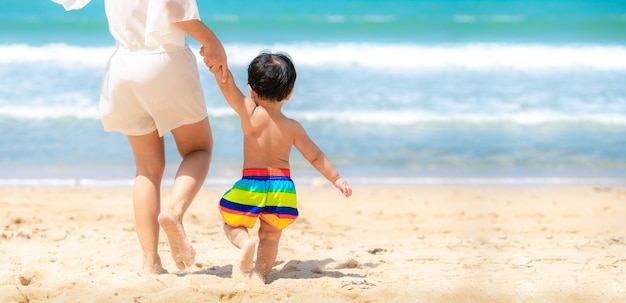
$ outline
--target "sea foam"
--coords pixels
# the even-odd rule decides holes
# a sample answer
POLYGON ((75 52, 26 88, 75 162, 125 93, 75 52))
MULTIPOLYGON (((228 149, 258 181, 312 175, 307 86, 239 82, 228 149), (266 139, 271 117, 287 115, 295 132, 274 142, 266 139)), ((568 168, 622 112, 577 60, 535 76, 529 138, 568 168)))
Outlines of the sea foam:
MULTIPOLYGON (((241 43, 225 44, 230 65, 247 65, 251 59, 264 50, 287 52, 298 66, 329 68, 361 67, 377 69, 384 71, 402 71, 456 69, 485 70, 498 69, 532 70, 571 69, 626 70, 626 47, 617 45, 557 45, 535 44, 466 44, 436 45, 402 44, 350 43, 306 43, 300 42, 280 44, 245 44, 241 43)), ((41 46, 20 45, 0 45, 0 64, 33 63, 43 63, 63 65, 78 64, 104 66, 115 47, 84 47, 62 44, 52 44, 41 46)), ((192 49, 197 53, 198 47, 192 44, 192 49)))

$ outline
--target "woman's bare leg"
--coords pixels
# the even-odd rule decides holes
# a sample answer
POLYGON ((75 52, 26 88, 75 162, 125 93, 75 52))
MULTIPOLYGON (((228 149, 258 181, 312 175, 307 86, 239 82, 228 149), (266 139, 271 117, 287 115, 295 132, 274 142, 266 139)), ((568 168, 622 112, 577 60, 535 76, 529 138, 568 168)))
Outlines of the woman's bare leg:
POLYGON ((277 254, 279 241, 282 233, 282 231, 261 220, 261 224, 259 230, 259 243, 257 251, 257 260, 255 266, 255 271, 265 277, 269 274, 275 262, 277 254))
POLYGON ((136 175, 133 190, 133 199, 136 230, 143 254, 143 272, 147 274, 157 274, 163 271, 162 265, 158 253, 159 225, 157 219, 160 209, 160 187, 165 165, 164 146, 163 140, 156 131, 149 134, 140 136, 127 136, 134 155, 136 166, 136 175))
POLYGON ((186 235, 183 224, 183 216, 202 186, 207 176, 212 154, 213 141, 209 122, 207 117, 199 122, 178 127, 172 131, 182 161, 176 174, 173 186, 171 199, 159 216, 159 222, 167 235, 172 255, 178 269, 182 270, 192 265, 195 259, 195 251, 186 235))
POLYGON ((240 249, 241 253, 236 267, 237 267, 244 273, 252 273, 253 265, 253 261, 255 249, 256 242, 250 237, 248 229, 245 227, 232 227, 227 224, 224 224, 224 231, 227 237, 232 244, 236 247, 240 249))

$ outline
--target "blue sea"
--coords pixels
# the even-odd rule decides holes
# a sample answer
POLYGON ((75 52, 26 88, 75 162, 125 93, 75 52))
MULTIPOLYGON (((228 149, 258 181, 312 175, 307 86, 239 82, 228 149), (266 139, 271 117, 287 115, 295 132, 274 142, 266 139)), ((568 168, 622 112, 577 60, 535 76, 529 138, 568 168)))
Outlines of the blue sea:
MULTIPOLYGON (((245 88, 247 63, 262 50, 289 52, 299 73, 293 98, 283 107, 286 114, 299 120, 345 178, 356 184, 504 183, 508 184, 559 183, 626 184, 626 0, 502 0, 498 1, 338 0, 289 1, 285 0, 230 1, 198 0, 202 20, 213 29, 225 46, 232 70, 241 88, 245 88)), ((0 0, 0 184, 53 185, 130 185, 134 176, 133 158, 125 135, 103 132, 98 115, 98 98, 103 71, 115 45, 108 32, 102 1, 95 0, 82 10, 68 12, 49 0, 0 0)), ((218 91, 211 74, 198 60, 215 142, 214 155, 206 185, 230 184, 240 175, 242 140, 238 119, 218 91)), ((322 177, 294 150, 292 160, 294 179, 305 182, 322 177)), ((167 135, 167 183, 173 178, 179 159, 171 135, 167 135)), ((197 52, 199 45, 190 39, 190 46, 197 52)))

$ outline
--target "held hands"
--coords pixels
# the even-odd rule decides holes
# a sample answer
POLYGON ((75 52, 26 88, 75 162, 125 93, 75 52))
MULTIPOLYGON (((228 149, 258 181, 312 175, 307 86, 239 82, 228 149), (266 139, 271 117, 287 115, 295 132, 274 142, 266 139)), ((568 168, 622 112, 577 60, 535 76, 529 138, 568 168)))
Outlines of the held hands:
POLYGON ((334 181, 333 185, 346 197, 350 197, 352 193, 352 190, 350 186, 347 181, 346 182, 343 178, 339 177, 338 179, 334 181))
MULTIPOLYGON (((227 77, 229 73, 228 70, 226 54, 224 53, 223 48, 218 48, 222 51, 217 51, 214 49, 207 49, 203 45, 200 50, 200 54, 203 58, 204 63, 209 69, 214 74, 221 70, 222 71, 221 76, 221 82, 224 83, 227 81, 227 77)), ((218 76, 216 73, 216 77, 218 76)))

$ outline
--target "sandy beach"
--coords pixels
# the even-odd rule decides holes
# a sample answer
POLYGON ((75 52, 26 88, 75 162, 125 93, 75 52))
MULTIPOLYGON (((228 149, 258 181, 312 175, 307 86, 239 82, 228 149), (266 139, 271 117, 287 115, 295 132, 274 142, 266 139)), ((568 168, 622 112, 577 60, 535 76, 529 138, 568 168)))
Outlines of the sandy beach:
MULTIPOLYGON (((204 187, 187 214, 184 223, 197 252, 196 263, 188 270, 178 272, 170 256, 165 234, 161 233, 161 257, 169 274, 146 276, 140 274, 141 254, 134 230, 130 188, 84 187, 0 187, 0 302, 571 302, 626 302, 626 188, 585 186, 356 186, 353 197, 346 199, 331 187, 308 187, 299 185, 300 218, 283 233, 277 261, 265 285, 258 279, 246 279, 232 272, 237 251, 223 235, 216 202, 227 187, 204 187)), ((165 190, 162 198, 167 199, 170 191, 165 190)))

